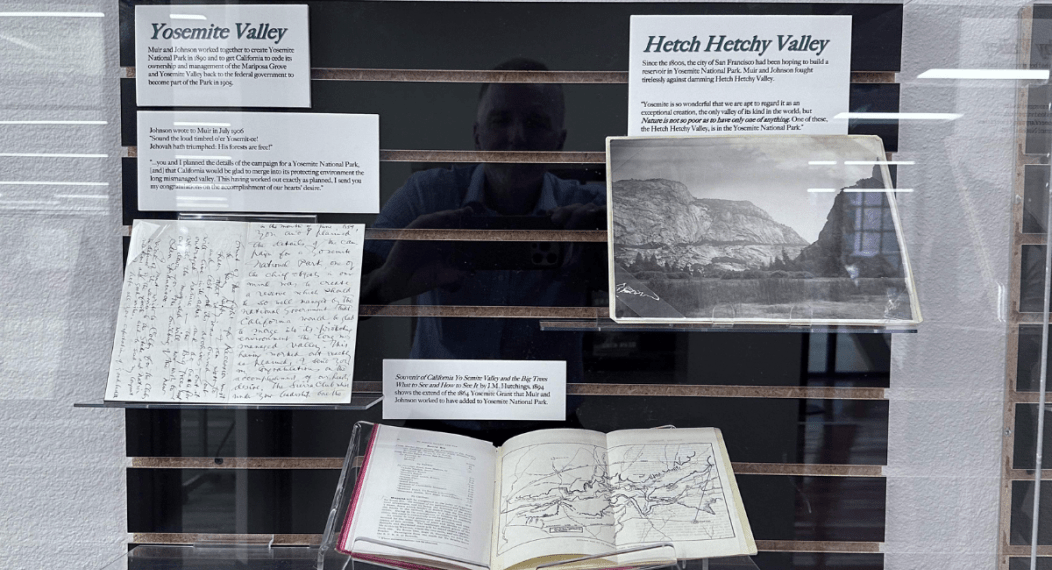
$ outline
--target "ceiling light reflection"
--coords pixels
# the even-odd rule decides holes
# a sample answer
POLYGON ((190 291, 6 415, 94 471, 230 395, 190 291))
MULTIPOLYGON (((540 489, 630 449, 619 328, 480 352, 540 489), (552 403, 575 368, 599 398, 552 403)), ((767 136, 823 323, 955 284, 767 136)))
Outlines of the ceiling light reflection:
POLYGON ((54 158, 107 158, 109 154, 85 154, 63 153, 0 153, 0 157, 31 157, 54 158))
POLYGON ((77 182, 55 181, 0 181, 0 185, 47 185, 70 186, 107 186, 110 184, 106 182, 77 182))
POLYGON ((54 200, 0 200, 0 204, 15 205, 58 205, 60 201, 54 200))
POLYGON ((876 120, 956 120, 964 115, 955 113, 897 113, 885 112, 843 112, 837 114, 834 119, 876 120))
POLYGON ((0 17, 73 17, 96 18, 100 18, 104 17, 104 13, 100 12, 0 12, 0 17))
POLYGON ((103 121, 89 120, 85 121, 73 120, 0 120, 0 125, 104 125, 108 124, 107 121, 103 121))
POLYGON ((916 77, 920 79, 983 79, 1006 80, 1047 80, 1049 76, 1049 70, 1034 69, 1030 70, 1022 69, 942 69, 936 68, 925 71, 916 77))

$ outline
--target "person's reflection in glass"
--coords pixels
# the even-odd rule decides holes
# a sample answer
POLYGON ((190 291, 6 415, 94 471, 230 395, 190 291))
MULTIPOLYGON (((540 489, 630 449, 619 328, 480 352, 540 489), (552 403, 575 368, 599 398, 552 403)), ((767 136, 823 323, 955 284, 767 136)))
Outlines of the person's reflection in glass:
MULTIPOLYGON (((367 258, 373 259, 363 278, 362 303, 385 304, 411 297, 420 305, 579 307, 591 305, 588 283, 602 281, 602 268, 566 243, 557 244, 550 265, 513 269, 484 268, 501 262, 492 258, 530 245, 522 243, 403 241, 367 241, 367 258)), ((508 227, 504 222, 532 222, 530 226, 557 229, 601 228, 605 222, 605 187, 560 179, 539 163, 514 164, 488 163, 480 165, 433 169, 414 174, 385 204, 374 225, 378 228, 435 228, 508 227)), ((582 336, 578 333, 541 331, 537 319, 451 318, 418 318, 410 357, 432 359, 509 359, 566 360, 569 381, 579 380, 582 372, 582 336)), ((485 84, 480 91, 473 133, 477 151, 561 151, 566 140, 564 95, 559 84, 485 84)), ((545 70, 543 63, 517 58, 498 66, 497 70, 545 70)))

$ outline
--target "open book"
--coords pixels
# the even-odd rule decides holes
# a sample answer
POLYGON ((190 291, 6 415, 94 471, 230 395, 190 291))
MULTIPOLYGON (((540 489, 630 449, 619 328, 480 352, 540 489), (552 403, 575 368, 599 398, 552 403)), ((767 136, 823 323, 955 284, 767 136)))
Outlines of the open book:
MULTIPOLYGON (((619 430, 608 434, 584 430, 562 429, 540 430, 512 438, 498 449, 488 442, 457 435, 378 425, 373 432, 336 549, 358 559, 414 570, 425 568, 496 570, 531 568, 544 563, 621 551, 649 545, 671 543, 679 560, 757 553, 719 429, 619 430)), ((638 553, 640 564, 655 554, 638 553)))

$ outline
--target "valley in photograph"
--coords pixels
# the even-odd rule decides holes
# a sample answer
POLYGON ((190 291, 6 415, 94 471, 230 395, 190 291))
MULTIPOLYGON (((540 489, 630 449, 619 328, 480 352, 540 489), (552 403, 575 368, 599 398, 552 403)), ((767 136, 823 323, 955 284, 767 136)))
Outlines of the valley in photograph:
POLYGON ((699 320, 744 319, 773 322, 810 320, 883 321, 915 321, 911 284, 898 236, 897 219, 880 162, 882 147, 876 137, 818 136, 810 137, 723 137, 670 139, 610 139, 611 252, 614 270, 615 319, 699 320))

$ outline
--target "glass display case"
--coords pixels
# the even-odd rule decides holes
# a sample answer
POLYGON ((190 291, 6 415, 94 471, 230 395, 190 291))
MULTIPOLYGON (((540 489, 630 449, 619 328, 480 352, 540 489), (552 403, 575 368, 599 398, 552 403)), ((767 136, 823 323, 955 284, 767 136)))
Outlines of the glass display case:
MULTIPOLYGON (((0 80, 7 103, 0 112, 0 204, 5 296, 0 358, 0 417, 11 435, 3 445, 8 551, 0 565, 21 567, 74 559, 88 568, 318 568, 367 566, 331 552, 360 460, 356 425, 377 423, 455 433, 500 444, 522 433, 545 428, 619 429, 717 427, 722 433, 759 553, 739 559, 667 561, 670 567, 780 569, 1045 568, 1052 557, 1052 493, 1043 467, 1049 323, 1049 157, 1052 150, 1052 5, 988 0, 973 3, 487 2, 358 1, 262 2, 264 7, 306 6, 308 97, 272 86, 261 104, 140 99, 147 70, 137 64, 136 7, 165 8, 192 30, 219 6, 240 6, 247 27, 254 4, 125 1, 13 6, 0 10, 0 80), (689 216, 728 220, 744 214, 693 202, 648 212, 642 200, 614 220, 607 138, 628 135, 632 16, 753 16, 777 23, 798 16, 850 17, 844 135, 875 137, 883 147, 881 192, 843 192, 837 208, 797 241, 754 241, 786 218, 747 215, 732 238, 680 239, 680 223, 689 216), (107 388, 126 261, 136 258, 132 223, 230 222, 364 225, 349 400, 337 404, 113 401, 107 388), (181 207, 149 208, 141 199, 155 162, 145 112, 222 113, 296 123, 309 115, 331 117, 303 132, 278 131, 273 152, 326 151, 356 137, 332 117, 378 116, 374 209, 348 213, 301 196, 289 211, 201 206, 202 187, 204 172, 182 171, 181 207), (766 321, 625 321, 610 303, 631 282, 638 297, 705 282, 729 289, 762 280, 783 291, 822 280, 805 249, 840 231, 837 286, 857 293, 880 278, 879 310, 893 314, 891 258, 908 253, 907 275, 924 318, 862 323, 815 318, 816 299, 769 302, 811 317, 766 321), (404 358, 565 362, 565 420, 385 418, 385 363, 404 358), (616 222, 658 219, 658 238, 632 241, 621 258, 608 237, 616 222), (745 249, 766 252, 751 276, 727 276, 748 265, 745 249), (651 255, 706 247, 704 255, 651 255), (639 281, 613 280, 618 264, 639 281)), ((799 170, 847 166, 843 157, 816 154, 813 165, 712 157, 707 150, 705 172, 761 173, 772 187, 799 170)), ((256 27, 274 58, 279 32, 256 27)), ((313 184, 305 171, 280 174, 291 184, 313 184)), ((830 210, 815 187, 808 207, 830 210)))

